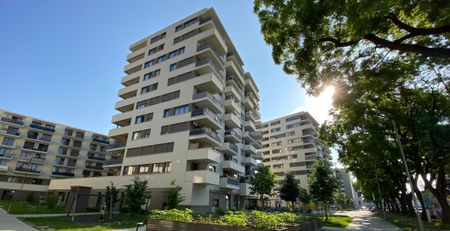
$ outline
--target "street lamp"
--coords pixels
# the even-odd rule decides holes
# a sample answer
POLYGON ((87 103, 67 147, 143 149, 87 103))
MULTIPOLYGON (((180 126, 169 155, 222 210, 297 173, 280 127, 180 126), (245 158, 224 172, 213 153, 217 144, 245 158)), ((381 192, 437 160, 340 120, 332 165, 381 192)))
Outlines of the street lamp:
POLYGON ((8 207, 8 213, 10 213, 11 202, 13 198, 13 196, 15 192, 13 189, 11 192, 11 196, 8 207))

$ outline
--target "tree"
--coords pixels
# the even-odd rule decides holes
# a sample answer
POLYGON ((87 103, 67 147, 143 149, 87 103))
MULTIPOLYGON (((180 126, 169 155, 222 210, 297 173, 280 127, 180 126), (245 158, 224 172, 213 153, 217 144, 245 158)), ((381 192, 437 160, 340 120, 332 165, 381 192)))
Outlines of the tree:
POLYGON ((311 172, 308 176, 308 183, 310 195, 312 200, 317 203, 321 202, 324 206, 326 220, 328 220, 329 208, 330 204, 333 203, 334 198, 333 194, 338 188, 338 180, 333 174, 328 163, 323 160, 318 160, 313 164, 311 172))
POLYGON ((289 0, 285 1, 269 0, 254 0, 254 12, 258 15, 265 41, 272 46, 272 53, 275 63, 283 65, 285 72, 298 75, 299 80, 312 92, 333 78, 338 78, 351 75, 346 68, 354 67, 363 68, 371 68, 367 65, 361 65, 366 60, 372 60, 375 64, 386 58, 397 57, 428 60, 448 63, 450 55, 450 3, 446 0, 424 1, 412 0, 414 1, 389 0, 382 3, 368 0, 355 1, 333 0, 314 1, 310 0, 289 0))
POLYGON ((300 187, 299 188, 299 200, 305 205, 309 203, 310 203, 311 198, 310 197, 309 193, 308 193, 307 189, 300 187))
POLYGON ((171 186, 174 186, 176 187, 174 187, 169 190, 168 197, 168 208, 171 209, 176 209, 181 202, 185 200, 185 199, 180 193, 180 192, 182 189, 182 187, 178 185, 177 185, 175 186, 175 180, 174 179, 171 183, 171 186))
POLYGON ((135 214, 140 213, 142 209, 141 208, 142 205, 146 203, 146 192, 148 185, 148 181, 144 180, 145 181, 141 181, 139 177, 134 177, 136 178, 132 179, 132 184, 125 185, 125 195, 126 197, 125 202, 129 208, 130 209, 130 213, 135 214))
POLYGON ((259 198, 264 208, 265 205, 265 198, 268 196, 272 195, 272 191, 275 186, 276 182, 275 180, 275 176, 271 169, 267 166, 261 166, 256 169, 256 173, 254 176, 250 177, 249 181, 251 193, 251 195, 255 195, 255 194, 259 195, 259 198))
POLYGON ((107 210, 108 212, 110 211, 114 208, 118 201, 118 194, 119 192, 112 182, 110 182, 110 185, 106 187, 105 200, 107 206, 107 210), (111 205, 111 209, 110 207, 111 205))
POLYGON ((37 199, 35 194, 33 193, 35 192, 29 192, 28 194, 27 192, 26 199, 25 199, 28 203, 32 204, 35 203, 37 199))
POLYGON ((46 204, 49 210, 50 209, 54 209, 56 207, 58 200, 58 198, 56 194, 54 193, 56 192, 48 192, 47 195, 46 200, 46 204))
POLYGON ((299 190, 300 190, 298 182, 295 178, 295 175, 290 172, 288 172, 285 176, 283 183, 280 188, 280 198, 288 202, 291 202, 291 206, 293 207, 293 202, 296 201, 299 196, 299 190))
POLYGON ((338 206, 342 209, 346 209, 352 207, 352 199, 347 196, 347 195, 342 192, 338 190, 337 192, 336 190, 333 196, 334 196, 334 200, 338 206))

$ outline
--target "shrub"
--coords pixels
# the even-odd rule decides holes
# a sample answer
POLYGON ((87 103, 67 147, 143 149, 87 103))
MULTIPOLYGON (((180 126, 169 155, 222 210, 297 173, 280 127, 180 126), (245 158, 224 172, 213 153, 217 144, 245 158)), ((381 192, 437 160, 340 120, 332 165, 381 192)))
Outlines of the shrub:
POLYGON ((54 192, 49 192, 47 195, 46 200, 46 204, 49 210, 50 209, 54 209, 56 206, 58 199, 58 198, 55 194, 54 192))
POLYGON ((224 210, 220 208, 216 208, 214 212, 216 215, 221 216, 225 215, 225 210, 224 210))
POLYGON ((174 221, 191 222, 193 221, 192 210, 188 209, 182 210, 174 209, 170 209, 172 210, 151 210, 150 213, 150 218, 152 219, 161 220, 174 221))
POLYGON ((293 213, 284 212, 280 214, 277 215, 280 217, 283 222, 288 222, 293 223, 297 221, 298 220, 298 216, 297 215, 293 213))
POLYGON ((280 214, 269 214, 264 212, 258 211, 253 211, 251 214, 252 218, 254 221, 256 228, 266 229, 271 230, 276 230, 285 226, 284 225, 282 218, 278 215, 280 214))
POLYGON ((28 203, 32 204, 36 202, 37 199, 34 193, 33 192, 29 192, 26 196, 26 199, 25 199, 28 203))
POLYGON ((233 213, 231 212, 221 217, 219 223, 236 227, 243 227, 247 226, 248 222, 248 220, 247 215, 243 212, 237 212, 233 213))

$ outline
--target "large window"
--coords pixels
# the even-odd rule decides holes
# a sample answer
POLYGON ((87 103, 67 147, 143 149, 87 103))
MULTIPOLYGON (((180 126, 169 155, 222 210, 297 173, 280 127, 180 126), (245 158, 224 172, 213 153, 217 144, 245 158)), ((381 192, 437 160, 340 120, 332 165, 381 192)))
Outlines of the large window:
POLYGON ((2 144, 5 145, 9 146, 13 146, 14 144, 15 139, 14 138, 4 137, 3 140, 2 144))
POLYGON ((152 84, 148 86, 142 88, 141 90, 141 94, 145 94, 149 92, 157 90, 158 86, 158 83, 153 83, 155 84, 152 84))
POLYGON ((164 111, 163 117, 165 118, 167 117, 179 115, 187 113, 191 110, 189 110, 189 105, 182 105, 177 107, 166 109, 164 111))
POLYGON ((174 143, 172 142, 168 143, 165 143, 152 145, 141 147, 135 148, 131 148, 127 150, 127 157, 132 157, 136 156, 149 155, 162 153, 173 152, 174 147, 174 143))
POLYGON ((151 129, 144 129, 146 130, 142 130, 134 132, 133 131, 132 140, 134 140, 141 139, 150 137, 150 135, 151 129))
POLYGON ((143 82, 144 81, 151 79, 160 75, 160 69, 157 69, 157 70, 144 74, 143 78, 143 82))
POLYGON ((126 166, 124 168, 123 175, 127 175, 146 174, 163 173, 167 173, 171 172, 172 168, 172 162, 163 162, 161 163, 156 163, 140 165, 126 166))
POLYGON ((151 121, 153 117, 153 113, 150 113, 142 115, 136 117, 135 122, 135 124, 138 124, 146 122, 151 121))

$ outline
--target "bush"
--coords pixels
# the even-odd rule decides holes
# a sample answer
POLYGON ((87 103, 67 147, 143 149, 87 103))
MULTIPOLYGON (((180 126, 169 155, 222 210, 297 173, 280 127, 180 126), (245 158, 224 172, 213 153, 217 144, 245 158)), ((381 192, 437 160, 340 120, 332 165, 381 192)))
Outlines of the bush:
POLYGON ((216 215, 221 216, 225 215, 225 210, 224 210, 220 208, 216 208, 214 212, 216 215))
POLYGON ((50 209, 54 209, 56 206, 58 199, 58 198, 55 194, 54 192, 48 192, 46 200, 46 204, 49 210, 50 209))
POLYGON ((271 214, 259 211, 253 211, 251 214, 252 218, 254 221, 256 228, 271 230, 276 230, 282 228, 285 224, 284 225, 282 218, 278 215, 280 214, 271 214))
POLYGON ((284 223, 285 222, 293 223, 298 221, 298 217, 297 215, 293 213, 284 212, 280 214, 278 214, 278 215, 284 223))
POLYGON ((25 200, 29 203, 31 204, 35 203, 37 199, 34 193, 33 192, 29 192, 27 195, 25 200))
POLYGON ((151 210, 150 213, 150 218, 152 219, 161 220, 174 221, 191 222, 193 221, 192 210, 188 209, 184 210, 173 209, 169 210, 151 210))
POLYGON ((219 224, 223 224, 232 226, 237 227, 243 227, 247 226, 248 222, 248 220, 247 215, 243 212, 237 212, 233 213, 231 212, 226 215, 222 216, 219 221, 219 224))

